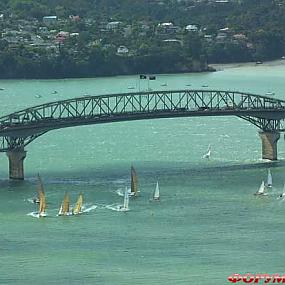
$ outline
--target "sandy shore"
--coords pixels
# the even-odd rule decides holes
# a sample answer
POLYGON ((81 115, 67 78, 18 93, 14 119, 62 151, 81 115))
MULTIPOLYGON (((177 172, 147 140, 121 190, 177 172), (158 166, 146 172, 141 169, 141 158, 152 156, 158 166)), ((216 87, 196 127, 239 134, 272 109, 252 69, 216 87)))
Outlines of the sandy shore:
POLYGON ((235 63, 223 64, 211 64, 208 66, 212 67, 218 71, 231 68, 235 68, 249 66, 255 66, 259 65, 264 66, 280 66, 285 65, 285 60, 283 59, 279 59, 281 60, 277 60, 264 62, 261 64, 256 64, 256 62, 235 63))

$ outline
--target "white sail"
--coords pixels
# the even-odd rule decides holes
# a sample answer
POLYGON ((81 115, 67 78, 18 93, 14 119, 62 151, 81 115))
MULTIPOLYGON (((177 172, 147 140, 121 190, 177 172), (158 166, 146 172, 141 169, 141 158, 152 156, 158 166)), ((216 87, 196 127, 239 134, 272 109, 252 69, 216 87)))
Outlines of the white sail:
POLYGON ((153 199, 155 200, 159 200, 160 199, 160 195, 158 181, 157 182, 156 187, 153 195, 153 199))
POLYGON ((203 155, 203 158, 210 158, 211 154, 211 147, 209 144, 207 153, 203 155))
POLYGON ((256 195, 264 195, 265 188, 265 184, 263 180, 258 190, 255 194, 256 195))
POLYGON ((124 210, 128 210, 129 208, 128 209, 129 203, 129 192, 127 188, 126 188, 124 196, 124 201, 123 208, 124 210))
POLYGON ((272 176, 269 168, 268 170, 267 185, 268 187, 272 187, 272 176))

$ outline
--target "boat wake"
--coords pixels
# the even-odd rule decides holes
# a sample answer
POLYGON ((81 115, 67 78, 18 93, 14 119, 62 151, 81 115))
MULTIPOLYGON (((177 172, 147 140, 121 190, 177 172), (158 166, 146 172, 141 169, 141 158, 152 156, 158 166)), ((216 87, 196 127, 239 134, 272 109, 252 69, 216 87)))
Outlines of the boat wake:
POLYGON ((94 210, 98 207, 97 205, 93 205, 87 208, 82 209, 82 213, 86 213, 90 212, 94 210))
POLYGON ((117 205, 111 204, 113 205, 107 205, 106 207, 107 209, 119 212, 125 212, 131 210, 128 208, 126 208, 122 205, 117 205))
POLYGON ((121 189, 117 189, 116 192, 119 196, 123 197, 124 196, 124 192, 123 189, 119 188, 121 189))
MULTIPOLYGON (((116 191, 117 195, 122 196, 120 197, 124 197, 125 193, 125 190, 124 190, 120 188, 121 189, 117 189, 116 191)), ((131 192, 131 188, 128 188, 127 192, 128 190, 128 195, 131 196, 135 196, 135 193, 133 192, 131 192)), ((140 193, 139 189, 137 192, 138 193, 140 193)))
POLYGON ((40 215, 39 214, 38 212, 30 212, 32 213, 28 213, 27 215, 35 218, 45 217, 48 215, 44 214, 40 215))

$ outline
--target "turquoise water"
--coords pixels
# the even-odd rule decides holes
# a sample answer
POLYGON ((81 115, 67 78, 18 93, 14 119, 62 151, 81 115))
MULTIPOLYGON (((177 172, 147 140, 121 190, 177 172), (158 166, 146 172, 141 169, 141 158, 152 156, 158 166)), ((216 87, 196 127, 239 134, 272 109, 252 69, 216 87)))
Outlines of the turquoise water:
MULTIPOLYGON (((70 128, 50 132, 37 139, 26 148, 25 172, 26 180, 22 182, 9 181, 6 154, 0 154, 0 284, 85 284, 230 284, 226 278, 233 273, 284 273, 285 202, 276 198, 283 188, 285 166, 284 138, 280 139, 278 146, 279 162, 272 164, 261 160, 261 144, 256 127, 236 117, 210 117, 147 120, 70 128), (130 184, 130 165, 135 165, 138 174, 141 196, 130 201, 130 211, 126 213, 110 211, 106 205, 122 203, 122 198, 115 193, 119 189, 123 189, 130 184), (72 217, 56 217, 57 212, 66 190, 74 203, 79 192, 83 193, 86 207, 97 205, 96 209, 80 216, 72 217), (46 219, 37 219, 27 215, 36 208, 27 200, 35 195, 36 175, 39 171, 44 182, 48 206, 46 219), (274 185, 269 197, 257 198, 252 195, 266 177, 267 167, 271 167, 274 185), (157 203, 148 201, 158 179, 160 187, 161 201, 157 203), (212 156, 210 160, 201 159, 210 143, 212 147, 212 156)), ((85 95, 127 92, 147 89, 216 89, 245 91, 260 94, 274 92, 276 98, 285 99, 285 65, 253 65, 226 69, 215 73, 170 75, 158 75, 156 81, 139 81, 136 76, 88 79, 46 80, 22 80, 0 81, 1 116, 17 110, 37 104, 85 95)))

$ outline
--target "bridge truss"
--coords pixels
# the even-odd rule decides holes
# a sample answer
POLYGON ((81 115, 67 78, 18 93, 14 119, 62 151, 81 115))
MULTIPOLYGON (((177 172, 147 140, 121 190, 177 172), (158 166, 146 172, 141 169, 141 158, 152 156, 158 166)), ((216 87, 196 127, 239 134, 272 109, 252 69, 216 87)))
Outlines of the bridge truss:
POLYGON ((263 96, 247 93, 229 91, 207 90, 180 90, 176 91, 159 91, 132 93, 104 95, 100 96, 88 96, 48 103, 28 108, 5 116, 0 118, 0 152, 4 152, 15 149, 23 148, 35 139, 50 130, 81 125, 105 123, 111 122, 146 119, 178 117, 209 116, 237 116, 246 120, 253 124, 263 131, 274 132, 280 132, 285 131, 282 122, 285 117, 285 101, 263 96))

